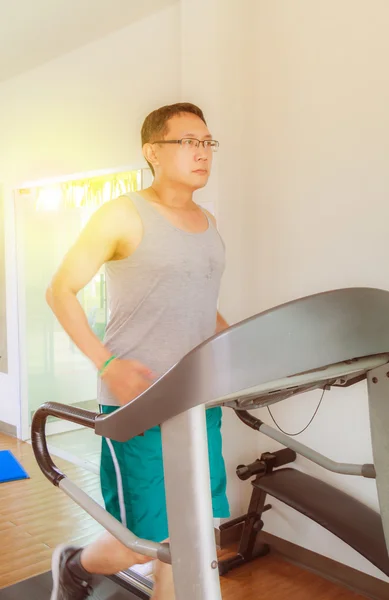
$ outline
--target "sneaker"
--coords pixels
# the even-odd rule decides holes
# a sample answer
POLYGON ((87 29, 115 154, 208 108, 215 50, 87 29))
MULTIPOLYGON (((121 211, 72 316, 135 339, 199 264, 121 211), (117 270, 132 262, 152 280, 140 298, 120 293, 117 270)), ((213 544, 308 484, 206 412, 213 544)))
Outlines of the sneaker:
POLYGON ((152 578, 154 570, 154 565, 155 561, 153 560, 151 561, 146 563, 140 564, 136 564, 129 568, 129 571, 132 571, 136 573, 145 578, 152 578))
POLYGON ((53 588, 50 600, 85 600, 92 594, 93 590, 91 586, 91 581, 84 581, 76 577, 69 569, 67 565, 68 561, 79 548, 64 544, 57 547, 54 552, 52 558, 52 566, 53 588))

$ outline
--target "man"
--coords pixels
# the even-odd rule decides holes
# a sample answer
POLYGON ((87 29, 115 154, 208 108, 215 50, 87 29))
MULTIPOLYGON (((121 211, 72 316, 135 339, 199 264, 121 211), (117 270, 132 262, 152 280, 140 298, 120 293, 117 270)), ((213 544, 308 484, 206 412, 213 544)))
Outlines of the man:
MULTIPOLYGON (((58 270, 47 293, 47 301, 65 330, 78 347, 94 364, 99 372, 98 399, 103 413, 108 413, 125 404, 148 388, 153 380, 164 373, 194 347, 228 325, 216 310, 221 277, 224 269, 224 245, 217 231, 214 218, 193 201, 193 193, 206 185, 211 171, 213 153, 219 145, 212 138, 201 110, 192 104, 183 103, 163 107, 153 112, 146 118, 142 128, 143 153, 154 175, 153 184, 148 189, 122 196, 105 204, 94 214, 58 270), (103 343, 94 335, 76 295, 91 279, 105 263, 110 314, 103 343)), ((107 510, 140 537, 160 542, 168 538, 160 427, 156 427, 125 443, 102 439, 101 486, 107 510)), ((83 600, 92 592, 92 574, 111 574, 151 560, 127 549, 107 532, 103 537, 84 549, 61 545, 53 554, 53 584, 52 600, 83 600)), ((213 508, 215 518, 229 517, 221 434, 221 408, 207 410, 207 425, 213 508)), ((156 561, 153 600, 173 600, 174 596, 171 566, 156 561)))

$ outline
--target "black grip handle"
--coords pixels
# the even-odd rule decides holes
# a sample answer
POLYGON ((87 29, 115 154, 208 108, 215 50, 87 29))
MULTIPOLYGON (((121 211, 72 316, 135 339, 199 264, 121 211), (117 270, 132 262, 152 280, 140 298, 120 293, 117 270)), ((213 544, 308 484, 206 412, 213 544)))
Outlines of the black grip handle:
POLYGON ((52 416, 84 426, 94 429, 96 419, 99 415, 96 413, 75 407, 53 402, 49 402, 42 405, 34 414, 31 429, 31 438, 33 451, 38 464, 42 472, 49 480, 54 485, 58 486, 60 482, 65 476, 54 463, 47 448, 46 431, 46 422, 48 417, 52 416))
POLYGON ((262 474, 262 475, 266 473, 266 465, 264 461, 258 459, 252 463, 248 465, 238 465, 236 472, 238 478, 244 481, 249 479, 255 475, 262 474))
POLYGON ((290 463, 296 460, 296 452, 288 448, 286 448, 273 452, 266 452, 261 455, 261 458, 247 465, 237 465, 236 473, 239 478, 244 481, 256 475, 264 475, 270 472, 274 469, 290 463))
POLYGON ((285 448, 272 453, 274 455, 275 459, 274 464, 273 462, 273 467, 276 468, 280 467, 295 461, 297 457, 296 452, 292 450, 289 448, 285 448))

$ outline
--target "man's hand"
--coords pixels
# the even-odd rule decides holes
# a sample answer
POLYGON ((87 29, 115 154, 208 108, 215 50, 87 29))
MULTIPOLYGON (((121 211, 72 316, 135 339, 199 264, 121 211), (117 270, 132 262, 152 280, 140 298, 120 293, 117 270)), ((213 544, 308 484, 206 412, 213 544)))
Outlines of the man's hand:
POLYGON ((102 375, 102 379, 115 397, 119 401, 120 405, 125 405, 149 388, 155 379, 154 375, 148 368, 138 361, 132 360, 128 360, 114 359, 107 367, 102 375))

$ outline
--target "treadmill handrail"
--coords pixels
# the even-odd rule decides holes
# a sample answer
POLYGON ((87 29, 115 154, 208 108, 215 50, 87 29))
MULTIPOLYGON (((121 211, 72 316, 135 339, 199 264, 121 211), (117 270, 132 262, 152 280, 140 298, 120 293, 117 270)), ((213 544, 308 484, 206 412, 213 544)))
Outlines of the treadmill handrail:
POLYGON ((171 564, 170 546, 166 543, 159 543, 139 538, 109 513, 88 494, 81 489, 64 474, 54 463, 47 447, 46 430, 47 417, 52 416, 94 429, 96 420, 99 414, 79 408, 58 403, 44 403, 34 414, 31 429, 31 441, 36 460, 42 472, 51 483, 62 490, 116 538, 129 548, 138 553, 171 564))
POLYGON ((98 416, 98 413, 75 407, 53 402, 49 402, 42 405, 34 414, 31 427, 31 438, 32 446, 36 460, 43 473, 46 477, 53 485, 58 486, 60 481, 67 476, 54 464, 48 449, 46 437, 46 424, 48 416, 52 416, 90 428, 95 430, 95 421, 98 416))

